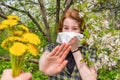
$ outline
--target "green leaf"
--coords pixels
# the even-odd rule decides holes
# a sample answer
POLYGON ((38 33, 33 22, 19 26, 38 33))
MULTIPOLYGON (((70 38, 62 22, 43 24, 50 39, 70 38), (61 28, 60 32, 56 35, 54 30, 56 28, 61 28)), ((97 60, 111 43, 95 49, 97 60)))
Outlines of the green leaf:
POLYGON ((83 33, 86 38, 89 38, 90 36, 90 34, 88 30, 85 30, 83 33))

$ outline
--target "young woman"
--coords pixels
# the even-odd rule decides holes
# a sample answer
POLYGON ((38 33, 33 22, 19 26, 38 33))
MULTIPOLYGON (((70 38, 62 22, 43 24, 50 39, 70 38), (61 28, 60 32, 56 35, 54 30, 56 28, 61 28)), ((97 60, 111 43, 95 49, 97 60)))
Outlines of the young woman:
MULTIPOLYGON (((46 47, 44 52, 39 61, 39 65, 40 71, 44 73, 46 75, 48 75, 50 80, 97 80, 97 75, 96 71, 94 67, 88 67, 88 65, 84 62, 83 61, 83 55, 85 55, 86 51, 89 51, 90 54, 95 54, 95 51, 90 49, 87 47, 83 45, 84 46, 78 46, 78 39, 75 37, 74 37, 67 43, 62 43, 61 45, 51 44, 50 44, 46 47)), ((59 26, 58 31, 61 32, 69 32, 82 33, 84 31, 85 27, 83 25, 83 21, 79 16, 79 11, 75 9, 69 9, 65 14, 61 20, 59 26)), ((31 80, 32 78, 32 77, 31 73, 23 73, 19 76, 15 78, 12 77, 11 73, 11 69, 7 69, 9 70, 4 70, 1 80, 31 80)))
MULTIPOLYGON (((80 47, 78 45, 78 41, 76 37, 74 37, 67 43, 62 43, 61 45, 51 44, 47 45, 44 52, 39 61, 39 67, 41 72, 43 72, 43 74, 48 75, 50 80, 97 80, 97 73, 94 67, 88 67, 88 65, 84 62, 83 61, 83 55, 85 55, 85 52, 88 51, 88 47, 84 46, 84 45, 80 47)), ((64 15, 60 22, 58 29, 59 32, 69 32, 82 33, 84 31, 85 27, 83 24, 83 20, 81 19, 79 15, 79 11, 75 9, 69 9, 64 15)), ((95 54, 93 53, 95 52, 90 50, 90 54, 95 54)))

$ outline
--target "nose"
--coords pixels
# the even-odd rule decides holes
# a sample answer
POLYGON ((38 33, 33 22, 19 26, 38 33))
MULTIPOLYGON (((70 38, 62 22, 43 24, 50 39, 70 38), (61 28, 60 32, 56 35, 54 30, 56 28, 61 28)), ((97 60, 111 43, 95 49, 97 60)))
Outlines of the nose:
POLYGON ((68 32, 72 32, 72 29, 69 29, 68 32))

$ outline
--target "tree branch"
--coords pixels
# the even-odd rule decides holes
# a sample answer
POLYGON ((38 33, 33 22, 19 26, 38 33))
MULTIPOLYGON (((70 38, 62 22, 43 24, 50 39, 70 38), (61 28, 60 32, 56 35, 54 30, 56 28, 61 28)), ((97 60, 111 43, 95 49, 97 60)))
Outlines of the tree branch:
POLYGON ((56 23, 59 24, 59 18, 60 6, 60 0, 56 0, 56 23))
POLYGON ((65 6, 64 13, 70 8, 73 3, 73 0, 66 0, 65 2, 65 6))
POLYGON ((5 14, 0 6, 0 14, 5 15, 5 14))
POLYGON ((23 10, 17 9, 8 5, 7 5, 4 3, 0 4, 11 9, 15 11, 17 11, 25 14, 28 15, 29 18, 34 22, 38 29, 43 35, 43 36, 47 36, 43 31, 38 23, 32 15, 28 12, 23 10))
POLYGON ((5 4, 6 3, 2 3, 0 4, 11 9, 19 12, 26 13, 28 13, 26 11, 18 9, 15 8, 5 4))
POLYGON ((23 4, 20 0, 18 0, 20 4, 26 12, 27 12, 27 11, 23 4))
POLYGON ((2 19, 7 19, 7 17, 1 14, 0 13, 0 17, 4 18, 2 19))
POLYGON ((36 25, 38 29, 43 35, 43 36, 47 36, 43 31, 38 23, 33 16, 29 13, 26 14, 30 17, 30 18, 36 25))
POLYGON ((33 62, 34 63, 39 64, 39 60, 37 59, 28 59, 29 62, 33 62))
MULTIPOLYGON (((31 62, 38 64, 39 62, 39 60, 37 59, 29 59, 26 61, 31 62)), ((10 58, 2 57, 0 57, 0 60, 10 61, 10 58)))
POLYGON ((44 5, 43 0, 38 0, 40 7, 42 15, 42 16, 44 23, 44 24, 46 28, 48 37, 47 35, 47 37, 49 42, 51 42, 50 32, 49 29, 49 25, 47 21, 46 15, 46 11, 44 5))

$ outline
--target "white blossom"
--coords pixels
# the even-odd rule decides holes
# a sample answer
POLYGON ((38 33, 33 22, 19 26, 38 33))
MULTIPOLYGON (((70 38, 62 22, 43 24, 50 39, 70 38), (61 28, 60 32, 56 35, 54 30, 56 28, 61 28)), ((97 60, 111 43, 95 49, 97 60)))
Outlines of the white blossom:
POLYGON ((85 15, 83 12, 79 12, 80 19, 81 18, 85 15))

